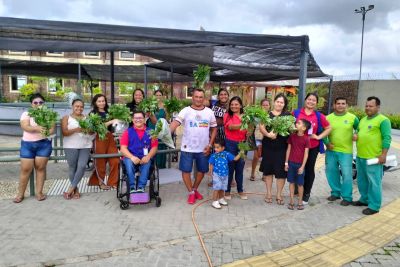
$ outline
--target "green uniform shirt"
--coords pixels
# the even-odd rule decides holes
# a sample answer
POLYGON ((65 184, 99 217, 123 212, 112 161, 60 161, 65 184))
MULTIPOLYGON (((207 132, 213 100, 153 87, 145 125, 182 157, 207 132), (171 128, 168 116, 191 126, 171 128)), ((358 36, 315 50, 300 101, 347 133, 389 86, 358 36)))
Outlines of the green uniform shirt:
POLYGON ((353 148, 353 140, 352 142, 353 134, 353 130, 356 130, 359 122, 358 118, 354 115, 348 112, 344 113, 346 114, 339 115, 335 113, 331 113, 326 117, 330 124, 332 129, 328 137, 328 142, 334 145, 333 151, 352 154, 353 148))
POLYGON ((357 156, 364 159, 369 159, 379 157, 382 153, 382 149, 389 149, 391 141, 391 124, 388 118, 381 114, 378 114, 372 118, 368 118, 368 116, 363 117, 360 121, 358 128, 357 152, 357 156))

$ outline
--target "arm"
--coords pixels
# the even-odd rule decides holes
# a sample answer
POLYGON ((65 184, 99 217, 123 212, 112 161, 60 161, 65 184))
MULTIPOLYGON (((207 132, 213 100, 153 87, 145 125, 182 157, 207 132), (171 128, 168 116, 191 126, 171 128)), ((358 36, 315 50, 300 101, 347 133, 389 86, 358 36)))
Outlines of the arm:
POLYGON ((149 117, 149 118, 151 122, 151 123, 155 125, 157 122, 157 118, 154 114, 150 114, 149 117))
POLYGON ((208 175, 211 176, 212 176, 213 170, 213 164, 210 163, 209 166, 209 170, 208 175))
POLYGON ((384 164, 386 161, 386 156, 391 144, 391 125, 390 120, 386 119, 381 123, 380 127, 382 138, 382 153, 378 158, 378 163, 380 164, 384 164))
POLYGON ((288 162, 291 149, 291 144, 288 144, 287 151, 286 150, 285 165, 285 171, 288 171, 288 162))
POLYGON ((22 129, 27 132, 34 133, 40 133, 45 130, 44 129, 44 128, 38 125, 39 126, 31 126, 30 124, 30 120, 28 119, 26 120, 21 120, 20 123, 22 129))
POLYGON ((156 146, 152 147, 149 153, 140 160, 140 164, 146 164, 148 162, 156 155, 158 148, 159 147, 156 146))
POLYGON ((77 127, 79 128, 72 129, 68 129, 68 116, 64 116, 61 121, 61 128, 63 136, 69 136, 75 133, 77 133, 81 132, 81 128, 77 127))
POLYGON ((358 137, 358 126, 360 121, 356 116, 354 122, 353 126, 354 132, 353 131, 353 136, 352 140, 355 141, 357 141, 358 137))
POLYGON ((241 157, 240 158, 241 154, 239 153, 234 157, 234 161, 238 161, 241 157))
POLYGON ((303 160, 303 162, 301 166, 298 171, 298 174, 302 174, 304 171, 305 166, 308 158, 309 148, 305 148, 303 160))
POLYGON ((324 138, 329 135, 329 134, 331 131, 332 130, 330 125, 329 125, 325 128, 324 128, 323 132, 318 135, 314 134, 311 135, 311 138, 318 140, 320 140, 324 138))
POLYGON ((124 157, 126 157, 130 159, 131 159, 134 164, 138 164, 140 163, 140 159, 139 158, 134 156, 134 155, 130 153, 127 147, 128 146, 122 145, 121 146, 120 151, 124 157))
POLYGON ((216 137, 217 133, 217 129, 218 128, 214 127, 210 129, 211 132, 210 141, 206 148, 203 151, 203 152, 205 155, 209 155, 211 153, 211 149, 216 137))
POLYGON ((170 125, 170 129, 171 133, 175 132, 176 128, 180 126, 182 124, 176 120, 175 120, 173 121, 172 121, 170 125))
POLYGON ((262 135, 267 137, 271 139, 276 139, 277 135, 277 134, 272 131, 270 132, 268 132, 263 124, 260 124, 259 127, 260 131, 262 134, 262 135))

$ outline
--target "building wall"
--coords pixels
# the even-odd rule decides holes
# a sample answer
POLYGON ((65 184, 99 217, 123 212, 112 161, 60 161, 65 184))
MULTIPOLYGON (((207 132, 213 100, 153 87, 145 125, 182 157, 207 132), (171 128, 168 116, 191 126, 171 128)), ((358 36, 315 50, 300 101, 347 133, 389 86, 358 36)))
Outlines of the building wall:
POLYGON ((360 90, 358 94, 358 107, 363 108, 366 101, 367 97, 372 96, 376 96, 380 98, 381 102, 381 106, 380 108, 382 112, 395 113, 400 113, 400 107, 399 103, 400 97, 400 80, 374 80, 376 81, 370 80, 372 81, 362 81, 361 84, 360 90))

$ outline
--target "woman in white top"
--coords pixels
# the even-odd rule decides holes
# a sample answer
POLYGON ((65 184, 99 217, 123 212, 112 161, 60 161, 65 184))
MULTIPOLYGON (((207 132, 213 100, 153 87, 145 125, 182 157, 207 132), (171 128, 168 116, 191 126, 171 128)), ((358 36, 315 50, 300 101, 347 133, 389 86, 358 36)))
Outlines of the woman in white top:
POLYGON ((82 133, 82 130, 79 125, 79 120, 86 118, 83 113, 84 107, 83 101, 79 99, 75 99, 72 103, 72 113, 63 117, 61 121, 61 127, 64 138, 63 143, 64 150, 69 167, 69 179, 71 183, 67 191, 63 194, 65 199, 72 199, 70 198, 78 199, 81 197, 77 187, 84 174, 86 165, 88 161, 93 142, 93 137, 90 135, 82 133))

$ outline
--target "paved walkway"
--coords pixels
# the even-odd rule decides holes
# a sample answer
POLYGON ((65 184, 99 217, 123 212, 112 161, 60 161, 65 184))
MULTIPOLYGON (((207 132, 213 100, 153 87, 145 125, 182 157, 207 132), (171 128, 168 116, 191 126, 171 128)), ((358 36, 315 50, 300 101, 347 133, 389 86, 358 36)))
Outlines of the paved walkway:
MULTIPOLYGON (((59 196, 50 197, 45 201, 39 202, 30 197, 17 206, 8 199, 0 201, 0 266, 199 266, 207 266, 208 263, 193 226, 191 214, 193 206, 186 204, 186 196, 184 186, 181 182, 162 185, 160 191, 163 202, 159 209, 153 204, 138 206, 131 206, 129 210, 121 211, 114 191, 84 194, 80 200, 65 200, 59 196)), ((379 246, 385 251, 385 244, 400 236, 400 232, 395 232, 398 220, 400 183, 400 171, 385 173, 383 186, 384 194, 384 204, 389 206, 377 216, 364 217, 360 207, 341 207, 338 202, 327 202, 326 197, 330 194, 322 168, 318 171, 310 204, 304 211, 291 211, 285 206, 264 203, 262 194, 250 194, 247 202, 236 197, 231 200, 228 207, 218 210, 211 208, 209 201, 197 207, 195 217, 213 265, 217 266, 234 262, 262 256, 269 252, 275 253, 275 264, 292 263, 280 254, 307 259, 325 259, 325 255, 338 258, 336 262, 326 261, 336 266, 350 262, 363 254, 348 254, 347 248, 357 248, 357 252, 369 253, 379 246), (352 239, 346 244, 350 247, 338 247, 331 249, 342 238, 344 244, 351 233, 352 239), (374 241, 375 236, 386 236, 386 241, 374 241), (315 257, 319 248, 322 253, 315 257), (300 249, 302 254, 297 254, 300 249)), ((259 176, 257 181, 253 182, 246 179, 245 184, 246 191, 256 193, 266 191, 259 176)), ((211 192, 204 181, 200 190, 206 197, 210 197, 211 192)), ((248 161, 245 178, 249 176, 248 161)), ((356 261, 349 264, 356 266, 361 263, 356 261)), ((399 149, 391 151, 399 156, 399 149)), ((296 265, 303 266, 308 262, 303 262, 296 265)), ((253 266, 267 266, 260 263, 253 266)), ((395 247, 396 242, 388 246, 395 247)), ((355 199, 358 196, 355 188, 355 199)))

